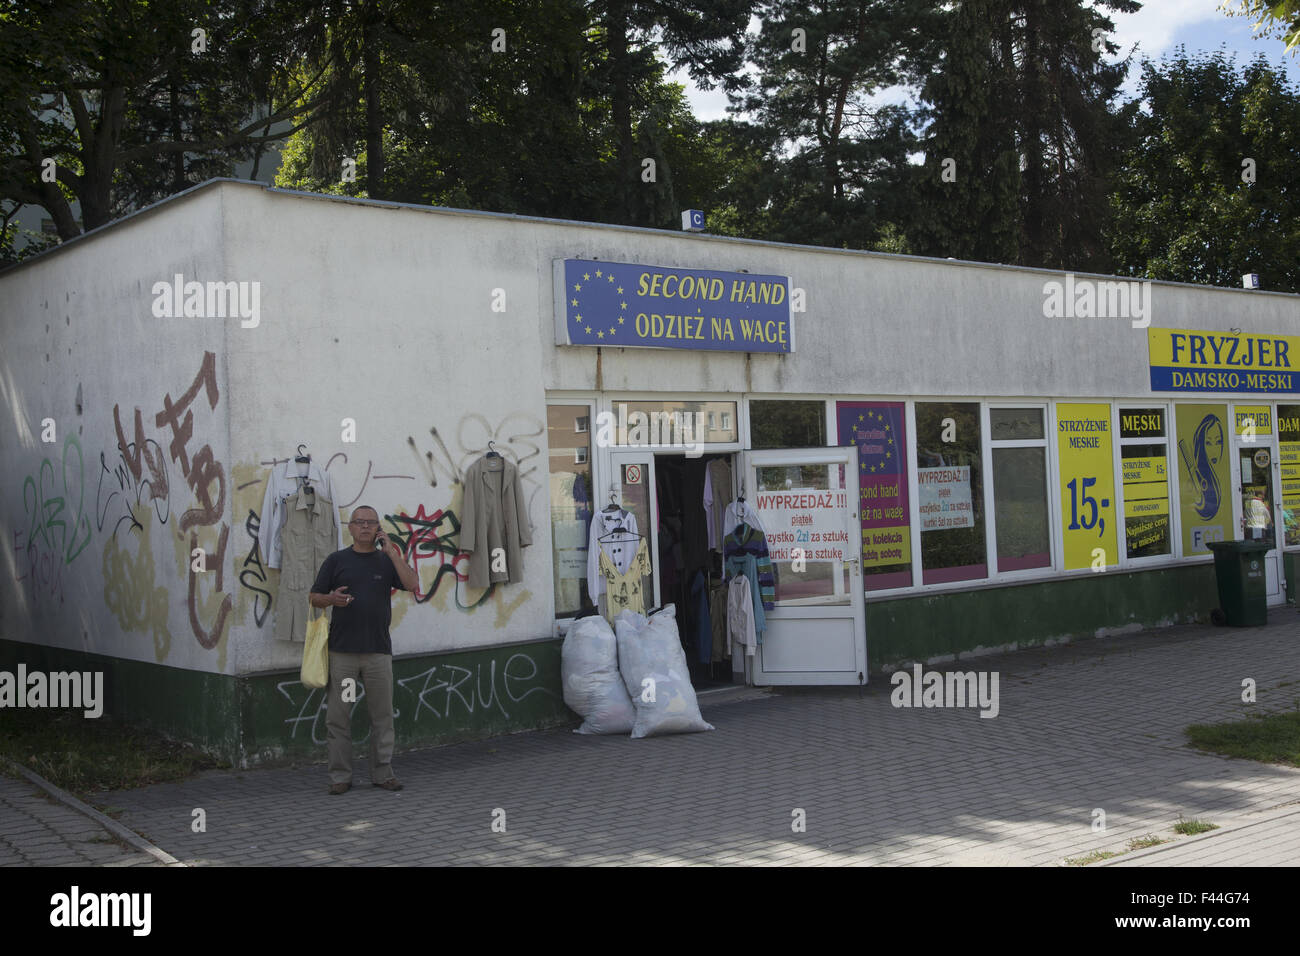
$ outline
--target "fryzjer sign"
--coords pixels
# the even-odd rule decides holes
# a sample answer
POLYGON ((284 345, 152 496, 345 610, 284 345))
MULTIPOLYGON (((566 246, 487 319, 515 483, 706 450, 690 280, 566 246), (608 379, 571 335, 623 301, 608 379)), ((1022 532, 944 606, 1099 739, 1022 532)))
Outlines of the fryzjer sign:
POLYGON ((784 353, 794 353, 794 334, 788 277, 576 259, 554 260, 556 303, 556 340, 558 344, 577 345, 784 353))
POLYGON ((1156 391, 1289 393, 1300 391, 1300 337, 1268 334, 1239 334, 1189 330, 1148 328, 1148 336, 1151 389, 1156 391))

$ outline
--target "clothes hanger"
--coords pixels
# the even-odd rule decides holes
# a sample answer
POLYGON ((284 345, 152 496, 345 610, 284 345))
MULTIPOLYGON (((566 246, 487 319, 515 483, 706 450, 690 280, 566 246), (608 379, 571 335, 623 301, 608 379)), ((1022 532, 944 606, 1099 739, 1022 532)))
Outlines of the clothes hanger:
POLYGON ((602 513, 609 514, 622 511, 621 507, 616 500, 616 493, 611 490, 610 497, 610 505, 603 509, 602 508, 602 513))
POLYGON ((488 441, 488 447, 489 449, 485 457, 490 458, 501 458, 502 456, 495 450, 494 441, 488 441))
POLYGON ((305 443, 300 443, 297 447, 298 454, 294 462, 299 465, 306 465, 307 467, 301 470, 304 472, 298 476, 302 482, 304 490, 310 495, 314 495, 314 489, 311 484, 310 473, 311 456, 304 451, 305 443))

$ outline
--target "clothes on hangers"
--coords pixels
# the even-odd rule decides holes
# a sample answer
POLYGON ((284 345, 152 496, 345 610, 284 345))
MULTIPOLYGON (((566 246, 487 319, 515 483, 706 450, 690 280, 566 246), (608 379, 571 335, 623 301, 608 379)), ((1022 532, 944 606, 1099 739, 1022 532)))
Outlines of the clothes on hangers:
POLYGON ((714 550, 721 550, 727 527, 723 524, 727 502, 731 500, 732 492, 731 468, 725 459, 719 458, 711 461, 707 464, 703 500, 708 531, 708 547, 714 550))
POLYGON ((752 525, 742 524, 726 536, 724 543, 724 573, 729 578, 735 573, 747 573, 748 567, 744 563, 744 559, 753 559, 757 575, 754 583, 757 591, 761 596, 760 604, 763 609, 770 610, 774 609, 776 576, 775 567, 770 558, 764 533, 752 525))
POLYGON ((726 506, 723 528, 729 530, 733 530, 742 523, 746 523, 765 533, 765 529, 761 522, 755 509, 747 502, 742 502, 738 500, 734 500, 726 506))
MULTIPOLYGON (((291 458, 274 466, 268 479, 260 512, 258 537, 259 551, 265 566, 271 568, 280 568, 282 559, 282 533, 288 514, 285 505, 285 499, 303 489, 304 481, 297 473, 298 464, 291 458)), ((306 480, 311 486, 315 494, 333 503, 334 497, 328 473, 313 462, 308 465, 308 474, 306 480)), ((335 513, 336 535, 335 550, 342 550, 341 527, 335 513)))
POLYGON ((719 580, 711 582, 709 590, 709 601, 712 644, 711 651, 711 662, 719 662, 730 658, 730 644, 728 638, 728 584, 724 581, 719 580))
POLYGON ((484 455, 466 470, 459 547, 470 555, 468 585, 474 588, 485 588, 494 583, 520 583, 523 579, 522 548, 532 544, 532 532, 517 466, 503 457, 484 455), (504 554, 505 568, 501 569, 499 558, 504 554))
POLYGON ((600 572, 605 582, 607 598, 605 617, 612 624, 619 613, 624 610, 631 610, 642 615, 647 605, 643 579, 652 574, 652 564, 648 546, 644 539, 640 539, 639 544, 626 570, 620 573, 607 553, 601 550, 599 554, 600 572))
POLYGON ((273 633, 276 640, 305 642, 308 620, 326 612, 310 607, 309 593, 319 569, 329 555, 340 549, 336 547, 339 534, 337 512, 332 502, 319 491, 311 495, 301 491, 287 497, 283 505, 287 516, 281 535, 282 561, 278 596, 273 606, 274 620, 273 633))
POLYGON ((604 590, 604 579, 600 572, 600 555, 602 550, 609 554, 617 570, 624 573, 635 554, 640 538, 636 536, 638 529, 635 514, 629 511, 606 512, 603 508, 594 514, 589 527, 588 559, 588 595, 595 606, 604 590), (599 539, 611 535, 613 528, 623 525, 627 533, 603 542, 599 539))
POLYGON ((746 656, 753 656, 761 637, 761 631, 755 618, 755 610, 751 595, 752 591, 750 580, 742 574, 730 579, 727 602, 727 615, 728 631, 733 648, 744 646, 746 656))

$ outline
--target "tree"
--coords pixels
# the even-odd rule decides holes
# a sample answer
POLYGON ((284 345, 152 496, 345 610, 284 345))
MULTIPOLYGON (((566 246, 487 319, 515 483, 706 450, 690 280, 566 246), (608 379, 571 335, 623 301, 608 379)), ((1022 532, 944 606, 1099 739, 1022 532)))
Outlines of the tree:
POLYGON ((1172 58, 1144 62, 1139 96, 1144 108, 1134 119, 1135 144, 1120 157, 1110 198, 1113 217, 1107 240, 1119 274, 1234 287, 1243 273, 1258 272, 1266 288, 1300 292, 1300 197, 1295 186, 1295 158, 1300 149, 1300 96, 1295 88, 1261 56, 1238 73, 1234 60, 1221 51, 1189 58, 1182 47, 1172 58))
MULTIPOLYGON (((1104 37, 1114 26, 1100 11, 1077 0, 968 0, 951 9, 944 58, 923 87, 922 98, 927 104, 926 164, 918 173, 918 213, 909 226, 909 236, 916 251, 1028 265, 1103 271, 1108 267, 1103 237, 1107 177, 1112 156, 1122 145, 1125 111, 1114 104, 1129 63, 1106 64, 1101 53, 1119 50, 1104 37)), ((1134 0, 1098 0, 1097 6, 1125 13, 1141 8, 1134 0)))
POLYGON ((81 232, 71 206, 78 201, 85 229, 94 228, 129 210, 218 174, 228 174, 236 161, 252 154, 258 143, 287 134, 266 134, 266 126, 285 120, 310 122, 317 92, 312 79, 295 84, 283 65, 316 4, 261 0, 15 0, 0 15, 0 46, 7 54, 0 62, 0 197, 44 207, 64 240, 81 232))
POLYGON ((750 94, 733 96, 733 110, 751 112, 769 137, 773 173, 768 180, 773 205, 765 238, 841 247, 870 246, 900 192, 896 187, 912 143, 908 114, 903 107, 881 103, 875 95, 919 73, 930 51, 935 19, 928 0, 827 0, 809 5, 788 0, 770 0, 762 10, 762 29, 748 43, 747 56, 759 71, 756 86, 750 94))
POLYGON ((1225 0, 1219 7, 1230 16, 1252 16, 1257 18, 1254 26, 1257 37, 1279 32, 1285 41, 1287 50, 1293 53, 1300 48, 1300 0, 1283 0, 1271 3, 1266 0, 1225 0))

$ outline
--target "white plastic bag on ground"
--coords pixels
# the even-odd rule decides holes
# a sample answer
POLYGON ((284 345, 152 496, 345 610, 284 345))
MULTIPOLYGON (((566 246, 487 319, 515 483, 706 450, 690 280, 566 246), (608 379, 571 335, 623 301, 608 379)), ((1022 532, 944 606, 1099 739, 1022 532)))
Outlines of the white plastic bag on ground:
POLYGON ((561 671, 564 702, 583 718, 585 722, 574 732, 586 734, 624 734, 632 730, 636 714, 619 672, 615 634, 606 620, 598 615, 577 620, 570 628, 563 642, 561 652, 561 671))
POLYGON ((669 605, 649 619, 632 611, 623 611, 615 618, 620 672, 636 711, 636 719, 631 734, 633 738, 714 730, 701 716, 675 620, 675 605, 669 605))

